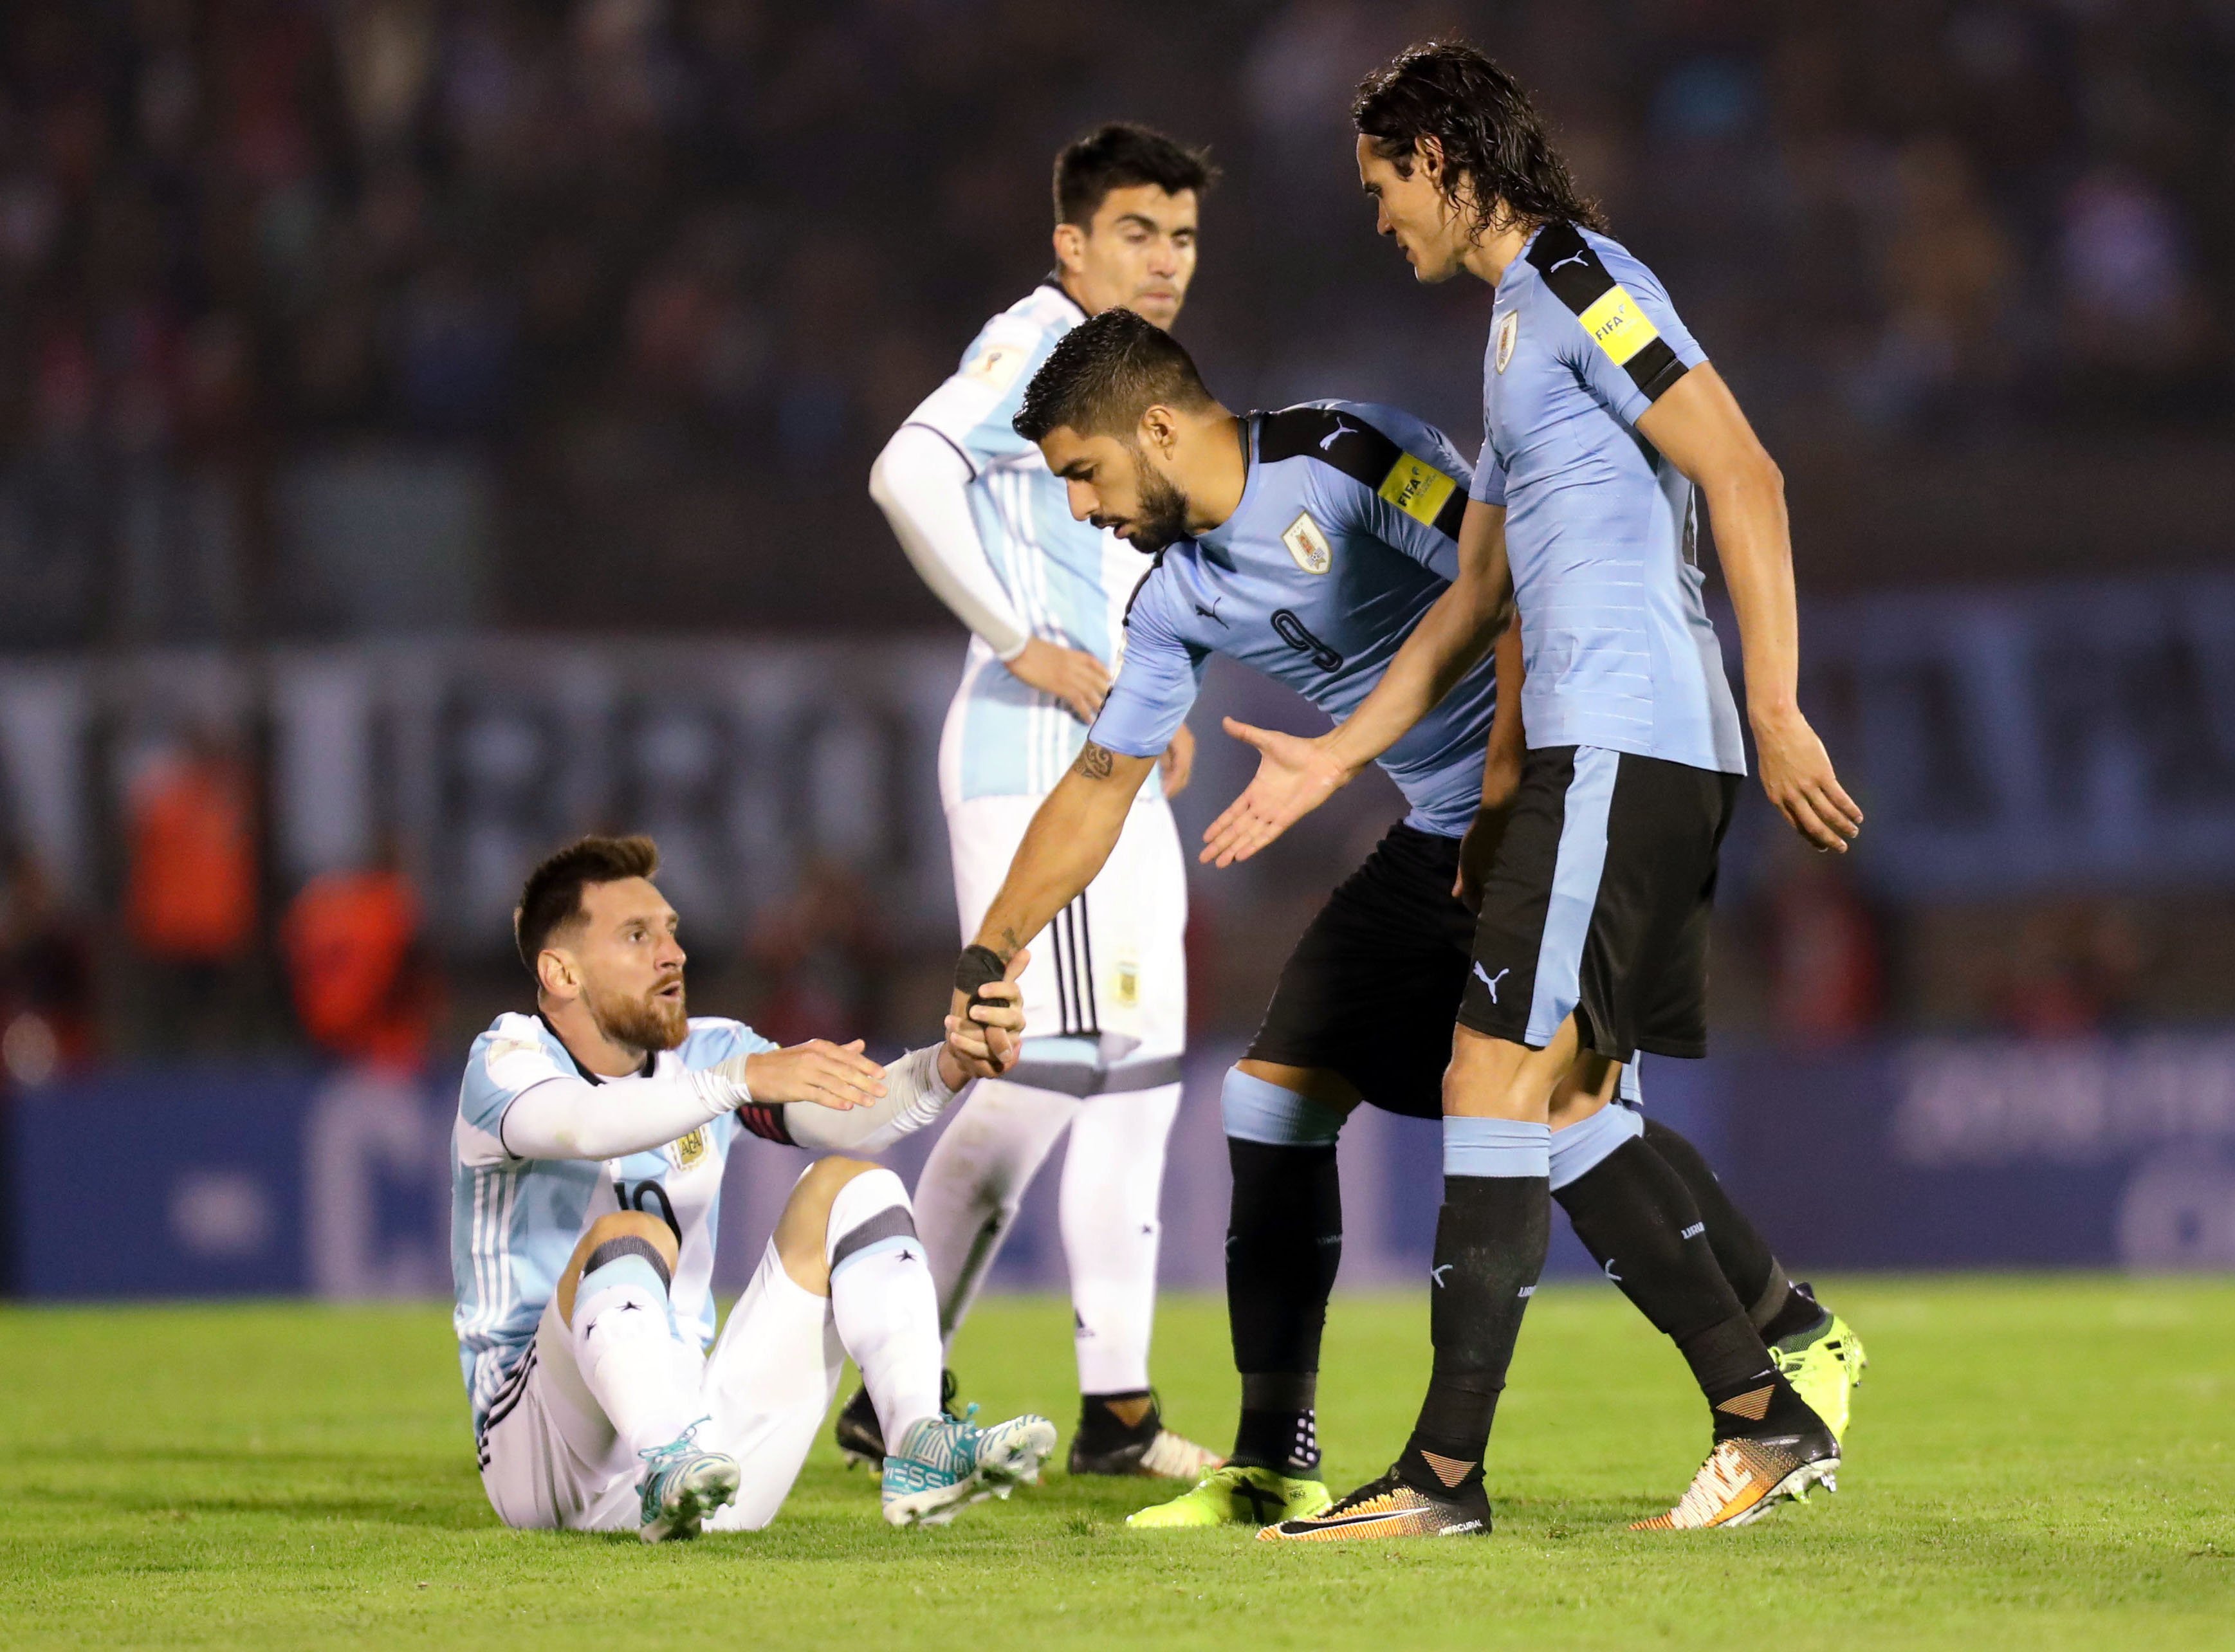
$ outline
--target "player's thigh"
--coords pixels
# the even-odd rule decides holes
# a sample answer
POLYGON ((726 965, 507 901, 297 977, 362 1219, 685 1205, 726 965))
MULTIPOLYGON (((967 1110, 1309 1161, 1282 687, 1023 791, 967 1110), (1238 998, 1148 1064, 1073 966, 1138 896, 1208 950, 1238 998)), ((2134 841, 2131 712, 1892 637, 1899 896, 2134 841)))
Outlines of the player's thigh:
POLYGON ((574 1360, 572 1337, 553 1306, 547 1308, 534 1343, 490 1406, 481 1439, 482 1477, 493 1506, 507 1525, 524 1529, 608 1530, 634 1524, 633 1462, 581 1377, 574 1360))
POLYGON ((1688 771, 1688 789, 1695 794, 1692 804, 1707 829, 1704 845, 1696 839, 1682 848, 1692 857, 1693 876, 1674 882, 1651 934, 1643 944, 1632 991, 1633 1040, 1638 1051, 1683 1058, 1699 1058, 1707 1052, 1707 993, 1713 908, 1719 872, 1720 847, 1741 783, 1738 776, 1688 771))
POLYGON ((1504 832, 1485 877, 1458 1019, 1467 1030, 1495 1040, 1534 1048, 1544 1048, 1575 1006, 1578 965, 1596 894, 1605 808, 1611 793, 1614 755, 1572 746, 1530 749, 1504 832))
POLYGON ((1364 864, 1335 890, 1293 950, 1246 1059, 1288 1068, 1333 1072, 1372 1105, 1409 1117, 1439 1116, 1441 1082, 1468 962, 1466 940, 1472 920, 1450 891, 1457 862, 1457 842, 1401 827, 1393 830, 1364 864))
MULTIPOLYGON (((998 796, 967 799, 950 806, 946 816, 961 938, 966 943, 973 939, 1002 884, 1041 799, 1032 796, 998 796)), ((1072 938, 1078 902, 1075 901, 1030 944, 1032 955, 1021 979, 1027 1038, 1058 1036, 1081 1030, 1084 1000, 1067 970, 1076 947, 1072 938)))
MULTIPOLYGON (((1067 938, 1078 945, 1074 965, 1091 971, 1092 1009, 1098 1031, 1129 1039, 1133 1060, 1178 1055, 1186 1045, 1187 974, 1184 938, 1189 908, 1185 858, 1170 806, 1162 797, 1146 796, 1135 803, 1108 862, 1085 892, 1076 927, 1067 938)), ((1150 1086, 1151 1076, 1136 1075, 1140 1089, 1150 1086)))
POLYGON ((740 1489, 736 1501, 707 1523, 711 1530, 756 1530, 769 1524, 788 1495, 833 1400, 844 1360, 828 1298, 814 1295, 788 1276, 771 1243, 731 1313, 706 1361, 702 1393, 709 1419, 698 1438, 702 1445, 733 1456, 740 1465, 740 1489))

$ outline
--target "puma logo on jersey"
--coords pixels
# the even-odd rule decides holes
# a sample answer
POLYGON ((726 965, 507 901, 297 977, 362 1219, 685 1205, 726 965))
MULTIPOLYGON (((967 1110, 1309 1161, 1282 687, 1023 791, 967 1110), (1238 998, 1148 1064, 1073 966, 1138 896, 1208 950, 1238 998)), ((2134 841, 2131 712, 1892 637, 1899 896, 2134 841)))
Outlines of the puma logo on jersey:
POLYGON ((1498 985, 1511 971, 1510 967, 1501 969, 1494 978, 1488 974, 1479 961, 1476 961, 1471 971, 1483 983, 1489 993, 1494 1005, 1498 1003, 1498 985))
POLYGON ((1353 432, 1356 428, 1349 425, 1338 416, 1335 428, 1321 439, 1317 445, 1323 451, 1330 450, 1333 443, 1343 435, 1353 432))
POLYGON ((1557 261, 1545 268, 1546 277, 1570 264, 1581 266, 1588 264, 1588 250, 1576 252, 1557 261))
POLYGON ((1447 1263, 1432 1268, 1431 1271, 1432 1283, 1439 1288, 1445 1285, 1444 1275, 1449 1272, 1454 1264, 1447 1263))

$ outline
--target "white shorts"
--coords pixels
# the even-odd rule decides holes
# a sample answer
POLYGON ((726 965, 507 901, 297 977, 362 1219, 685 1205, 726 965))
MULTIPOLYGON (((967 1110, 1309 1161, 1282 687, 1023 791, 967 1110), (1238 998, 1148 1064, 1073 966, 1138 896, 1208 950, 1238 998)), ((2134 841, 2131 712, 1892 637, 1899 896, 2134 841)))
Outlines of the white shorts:
MULTIPOLYGON (((1032 958, 1023 977, 1028 1048, 1013 1081, 1080 1095, 1144 1089, 1176 1080, 1185 1043, 1187 988, 1183 938, 1187 914, 1185 865, 1170 804, 1150 790, 1136 799, 1112 856, 1094 882, 1031 943, 1032 958)), ((947 817, 962 941, 973 940, 1043 799, 1017 796, 974 798, 948 804, 947 817)))
MULTIPOLYGON (((698 1375, 709 1419, 696 1434, 697 1444, 735 1457, 742 1472, 738 1498, 705 1523, 707 1530, 757 1530, 768 1524, 787 1497, 833 1400, 844 1358, 827 1297, 814 1295, 784 1273, 771 1243, 708 1355, 679 1342, 675 1352, 698 1375)), ((644 1467, 619 1440, 579 1373, 555 1299, 546 1308, 535 1341, 490 1408, 479 1448, 484 1487, 497 1513, 508 1527, 584 1531, 634 1530, 639 1522, 639 1481, 644 1467)))

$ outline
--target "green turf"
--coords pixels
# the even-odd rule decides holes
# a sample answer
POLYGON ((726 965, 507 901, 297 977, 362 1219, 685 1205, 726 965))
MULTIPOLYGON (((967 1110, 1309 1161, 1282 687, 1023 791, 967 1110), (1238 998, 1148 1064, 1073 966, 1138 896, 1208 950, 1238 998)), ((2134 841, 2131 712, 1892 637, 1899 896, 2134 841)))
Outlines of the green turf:
MULTIPOLYGON (((1491 1465, 1499 1526, 1492 1539, 1275 1550, 1241 1532, 1129 1534, 1119 1523, 1147 1494, 1131 1484, 1051 1482, 940 1531, 895 1533, 876 1522, 872 1482, 821 1446, 771 1531, 648 1550, 632 1540, 502 1531, 479 1491, 444 1316, 439 1310, 270 1307, 1 1312, 0 1644, 790 1646, 864 1652, 920 1646, 1513 1647, 2235 1647, 2235 1283, 2062 1279, 1843 1282, 1835 1293, 1873 1355, 1838 1496, 1732 1534, 1630 1535, 1622 1525, 1678 1494, 1704 1448, 1704 1420, 1676 1359, 1604 1288, 1549 1289, 1532 1306, 1491 1465)), ((1425 1364, 1423 1302, 1410 1295, 1340 1299, 1330 1331, 1321 1419, 1334 1482, 1376 1472, 1402 1440, 1425 1364)), ((1035 1405, 1066 1421, 1072 1406, 1067 1308, 1040 1299, 983 1305, 957 1355, 969 1393, 995 1415, 1035 1405)), ((1166 1301, 1157 1360, 1170 1419, 1219 1445, 1231 1419, 1222 1313, 1211 1301, 1166 1301)))

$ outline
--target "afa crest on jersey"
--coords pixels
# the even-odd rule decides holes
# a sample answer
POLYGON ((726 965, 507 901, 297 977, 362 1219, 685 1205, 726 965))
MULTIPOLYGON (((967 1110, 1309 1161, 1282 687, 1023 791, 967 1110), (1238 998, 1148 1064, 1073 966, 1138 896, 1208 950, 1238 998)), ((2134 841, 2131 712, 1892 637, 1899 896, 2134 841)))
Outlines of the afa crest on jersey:
POLYGON ((1332 550, 1325 534, 1308 512, 1301 512, 1281 536, 1282 542, 1299 567, 1308 574, 1325 575, 1331 567, 1332 550))
POLYGON ((705 1159, 710 1150, 710 1143, 706 1127, 703 1125, 668 1145, 667 1153, 678 1170, 685 1171, 691 1170, 705 1159))
POLYGON ((1519 316, 1517 309, 1507 311, 1497 323, 1494 370, 1502 375, 1509 365, 1517 342, 1519 316))

